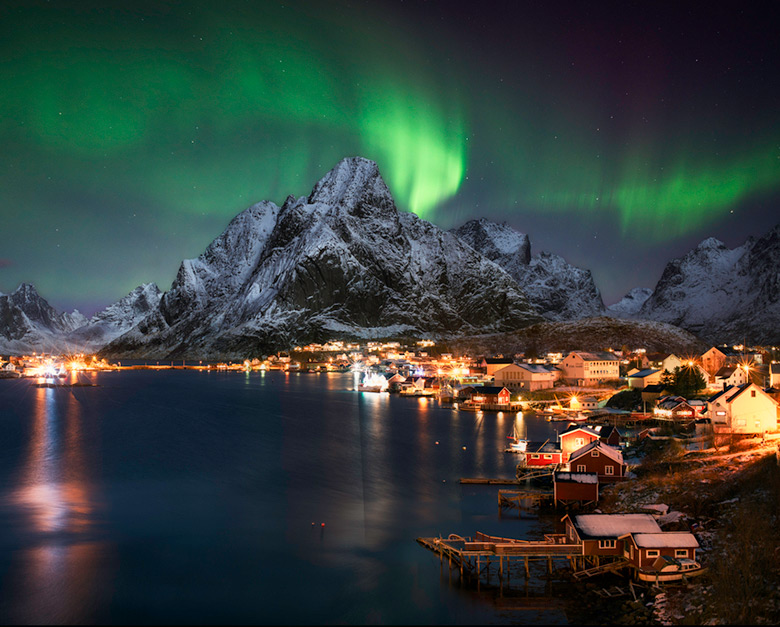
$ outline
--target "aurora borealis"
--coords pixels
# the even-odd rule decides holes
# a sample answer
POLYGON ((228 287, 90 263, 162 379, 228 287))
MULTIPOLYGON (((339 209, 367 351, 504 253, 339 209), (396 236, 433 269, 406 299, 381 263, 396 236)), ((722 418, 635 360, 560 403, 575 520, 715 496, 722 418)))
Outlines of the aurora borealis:
POLYGON ((308 194, 317 180, 345 156, 360 155, 376 161, 400 208, 449 229, 477 216, 505 222, 530 235, 534 253, 546 249, 592 271, 607 305, 635 286, 653 287, 667 261, 712 235, 733 247, 775 225, 780 194, 780 108, 777 47, 770 6, 598 3, 336 1, 324 2, 10 2, 0 6, 0 137, 3 159, 0 175, 0 292, 12 291, 20 281, 32 282, 55 307, 92 313, 149 280, 167 290, 182 259, 197 256, 238 212, 255 202, 308 194))

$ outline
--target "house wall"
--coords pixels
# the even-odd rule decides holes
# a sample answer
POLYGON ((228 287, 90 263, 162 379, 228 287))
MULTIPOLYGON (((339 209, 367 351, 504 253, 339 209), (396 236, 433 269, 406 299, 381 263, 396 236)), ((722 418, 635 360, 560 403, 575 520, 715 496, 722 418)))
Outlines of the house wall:
POLYGON ((542 389, 551 389, 554 385, 556 378, 555 372, 545 373, 533 373, 517 365, 513 364, 495 371, 494 379, 495 385, 500 385, 515 390, 525 390, 532 391, 542 389))
POLYGON ((731 405, 730 426, 733 433, 743 434, 752 433, 760 433, 777 430, 777 406, 774 401, 759 389, 755 389, 751 386, 736 398, 731 405))
POLYGON ((695 548, 678 549, 667 547, 651 549, 637 547, 631 538, 625 541, 625 549, 624 556, 628 558, 634 565, 644 570, 652 569, 654 563, 660 556, 664 555, 681 559, 695 559, 695 548))
POLYGON ((621 480, 623 476, 624 465, 597 451, 590 451, 583 455, 570 460, 570 472, 594 472, 598 474, 599 482, 603 483, 613 481, 621 480), (606 468, 611 465, 614 474, 610 475, 606 474, 606 468), (593 456, 594 452, 598 452, 598 456, 593 456))
POLYGON ((554 496, 555 500, 559 500, 598 501, 598 483, 557 482, 554 482, 554 496))
POLYGON ((561 363, 561 368, 563 371, 563 378, 566 383, 577 385, 585 385, 601 381, 619 378, 619 360, 585 360, 581 355, 574 353, 570 353, 561 363))
POLYGON ((560 452, 547 453, 543 452, 537 453, 526 453, 525 457, 527 466, 544 466, 561 463, 562 456, 560 452))
POLYGON ((560 436, 560 443, 562 454, 562 458, 564 463, 568 461, 571 454, 584 446, 599 438, 597 435, 592 435, 582 431, 576 431, 570 433, 564 434, 560 436))

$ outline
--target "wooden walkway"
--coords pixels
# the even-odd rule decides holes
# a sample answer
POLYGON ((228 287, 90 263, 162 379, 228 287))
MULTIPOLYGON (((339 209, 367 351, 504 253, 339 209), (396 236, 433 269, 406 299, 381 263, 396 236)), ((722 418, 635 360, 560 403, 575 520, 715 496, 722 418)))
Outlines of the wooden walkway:
POLYGON ((450 570, 457 570, 462 578, 474 579, 478 584, 484 576, 490 584, 491 568, 497 566, 495 574, 500 585, 509 582, 513 566, 517 569, 520 564, 527 579, 530 575, 530 562, 535 561, 546 561, 548 574, 553 573, 553 559, 566 559, 571 566, 582 553, 582 543, 568 543, 565 536, 560 534, 546 534, 544 541, 531 541, 490 536, 478 532, 473 540, 452 534, 447 538, 417 538, 417 542, 439 556, 442 565, 446 562, 450 570))
POLYGON ((630 562, 626 559, 620 559, 615 561, 602 564, 582 570, 577 571, 572 574, 572 576, 575 580, 579 580, 602 574, 609 572, 616 572, 630 565, 630 562))

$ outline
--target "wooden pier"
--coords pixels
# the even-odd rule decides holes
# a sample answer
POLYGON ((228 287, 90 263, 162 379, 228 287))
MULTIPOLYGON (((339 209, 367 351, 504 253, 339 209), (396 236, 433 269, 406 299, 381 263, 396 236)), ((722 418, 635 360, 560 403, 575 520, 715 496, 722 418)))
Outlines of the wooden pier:
POLYGON ((568 542, 566 536, 561 534, 546 534, 543 541, 530 541, 490 536, 478 532, 473 540, 452 534, 447 538, 417 538, 417 542, 439 556, 442 567, 446 561, 450 574, 454 570, 458 572, 462 580, 466 578, 479 584, 484 576, 489 585, 492 574, 496 575, 499 586, 509 585, 513 570, 522 569, 525 578, 529 578, 531 562, 546 562, 547 574, 553 574, 553 560, 566 560, 571 568, 575 568, 578 558, 582 558, 582 544, 568 542))

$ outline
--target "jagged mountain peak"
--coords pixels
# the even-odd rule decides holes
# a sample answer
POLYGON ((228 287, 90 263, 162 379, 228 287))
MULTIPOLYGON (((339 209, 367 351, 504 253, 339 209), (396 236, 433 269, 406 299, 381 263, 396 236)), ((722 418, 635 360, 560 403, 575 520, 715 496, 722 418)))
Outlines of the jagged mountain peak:
POLYGON ((515 328, 540 320, 512 276, 452 235, 414 215, 398 211, 374 161, 355 157, 342 160, 315 185, 309 197, 288 197, 281 209, 267 203, 262 219, 234 220, 201 257, 183 262, 171 289, 163 296, 159 309, 104 349, 111 356, 147 356, 153 353, 175 356, 236 357, 268 348, 331 338, 334 333, 354 337, 389 337, 404 333, 449 334, 515 328), (496 297, 484 298, 486 284, 496 297))
POLYGON ((470 221, 450 231, 476 250, 505 269, 519 284, 532 304, 541 315, 550 320, 576 319, 605 314, 605 307, 590 271, 571 266, 562 256, 544 251, 532 257, 529 237, 513 228, 506 223, 498 224, 483 218, 470 221))
POLYGON ((341 209, 360 215, 368 208, 386 213, 395 210, 395 205, 389 190, 381 175, 375 162, 362 157, 349 157, 342 160, 315 185, 306 201, 308 205, 322 204, 341 209))

